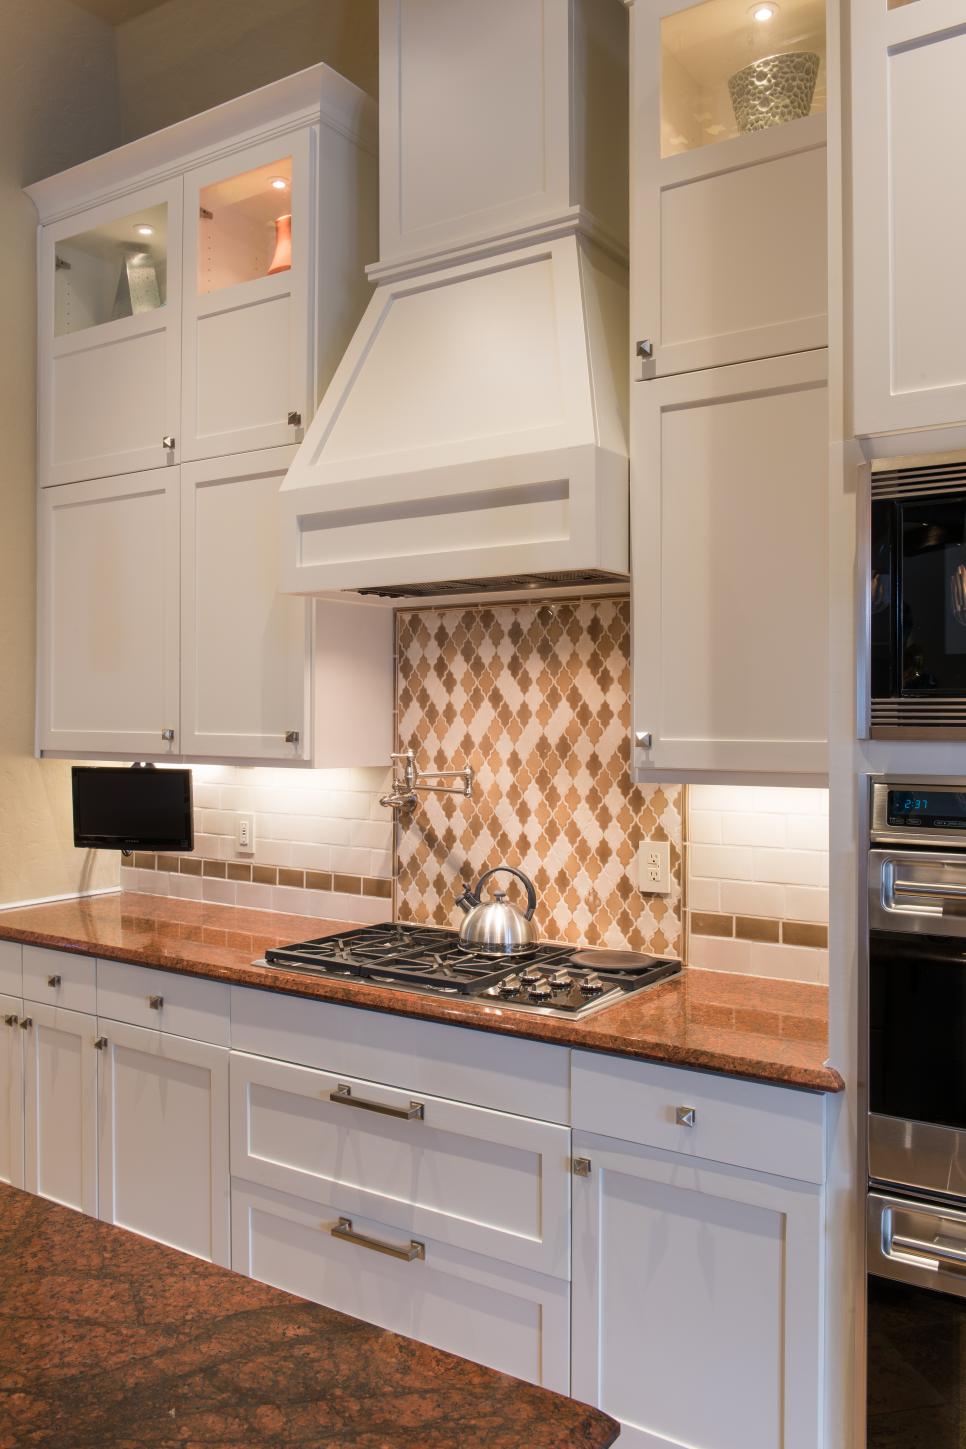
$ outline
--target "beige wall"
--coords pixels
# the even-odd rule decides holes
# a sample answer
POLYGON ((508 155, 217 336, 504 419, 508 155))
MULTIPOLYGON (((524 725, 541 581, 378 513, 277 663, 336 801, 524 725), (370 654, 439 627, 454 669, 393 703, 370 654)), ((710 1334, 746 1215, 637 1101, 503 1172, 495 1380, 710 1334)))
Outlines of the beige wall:
POLYGON ((378 76, 377 43, 378 0, 199 0, 169 0, 164 4, 119 26, 116 33, 123 138, 132 140, 321 61, 328 64, 374 95, 378 76))
POLYGON ((0 435, 4 440, 0 490, 0 902, 75 891, 86 884, 112 884, 119 878, 117 857, 91 859, 71 847, 70 781, 68 764, 33 760, 35 617, 35 271, 36 215, 32 204, 22 193, 21 186, 114 146, 119 136, 112 31, 65 0, 0 0, 0 313, 3 343, 0 353, 0 435))

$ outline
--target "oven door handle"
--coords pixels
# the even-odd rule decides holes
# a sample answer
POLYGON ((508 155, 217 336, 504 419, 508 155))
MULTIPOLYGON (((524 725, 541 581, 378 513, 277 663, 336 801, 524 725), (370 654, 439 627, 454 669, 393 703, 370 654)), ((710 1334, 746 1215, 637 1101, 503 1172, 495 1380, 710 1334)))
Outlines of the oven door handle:
POLYGON ((966 1267, 966 1249, 957 1246, 947 1240, 938 1239, 928 1242, 901 1234, 890 1232, 886 1255, 893 1256, 893 1250, 932 1260, 940 1264, 949 1263, 966 1267))
POLYGON ((898 896, 937 897, 943 899, 966 900, 966 884, 961 885, 956 883, 935 881, 927 882, 920 882, 901 880, 894 880, 888 888, 888 895, 892 897, 898 896))

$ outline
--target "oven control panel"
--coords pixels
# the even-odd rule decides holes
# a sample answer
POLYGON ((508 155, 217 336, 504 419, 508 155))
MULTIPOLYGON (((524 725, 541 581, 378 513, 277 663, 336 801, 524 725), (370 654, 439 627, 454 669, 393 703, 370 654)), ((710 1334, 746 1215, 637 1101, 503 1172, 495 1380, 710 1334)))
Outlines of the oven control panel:
POLYGON ((966 780, 941 780, 909 782, 876 779, 872 784, 872 842, 879 844, 901 844, 943 845, 952 849, 966 848, 966 780), (961 847, 957 841, 961 835, 965 841, 961 847))

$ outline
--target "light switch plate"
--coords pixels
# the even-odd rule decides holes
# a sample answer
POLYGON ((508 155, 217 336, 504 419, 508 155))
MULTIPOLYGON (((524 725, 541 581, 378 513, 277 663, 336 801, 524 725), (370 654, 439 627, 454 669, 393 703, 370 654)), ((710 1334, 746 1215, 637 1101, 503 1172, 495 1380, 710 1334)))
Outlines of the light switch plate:
POLYGON ((638 885, 641 892, 653 895, 669 895, 671 890, 670 871, 670 843, 666 841, 646 841, 640 846, 637 859, 638 863, 638 885))
POLYGON ((253 854, 255 849, 255 838, 254 819, 253 814, 239 814, 236 818, 236 851, 240 854, 253 854))

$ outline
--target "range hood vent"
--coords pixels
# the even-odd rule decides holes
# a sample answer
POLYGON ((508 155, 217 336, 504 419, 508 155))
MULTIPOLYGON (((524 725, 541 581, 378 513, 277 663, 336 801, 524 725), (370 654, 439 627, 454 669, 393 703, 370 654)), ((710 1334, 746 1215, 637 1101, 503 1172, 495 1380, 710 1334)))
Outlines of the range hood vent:
POLYGON ((626 580, 628 572, 627 398, 629 375, 627 276, 627 16, 619 0, 380 0, 380 262, 368 270, 376 292, 281 487, 281 588, 290 594, 348 593, 386 599, 570 588, 626 580))

